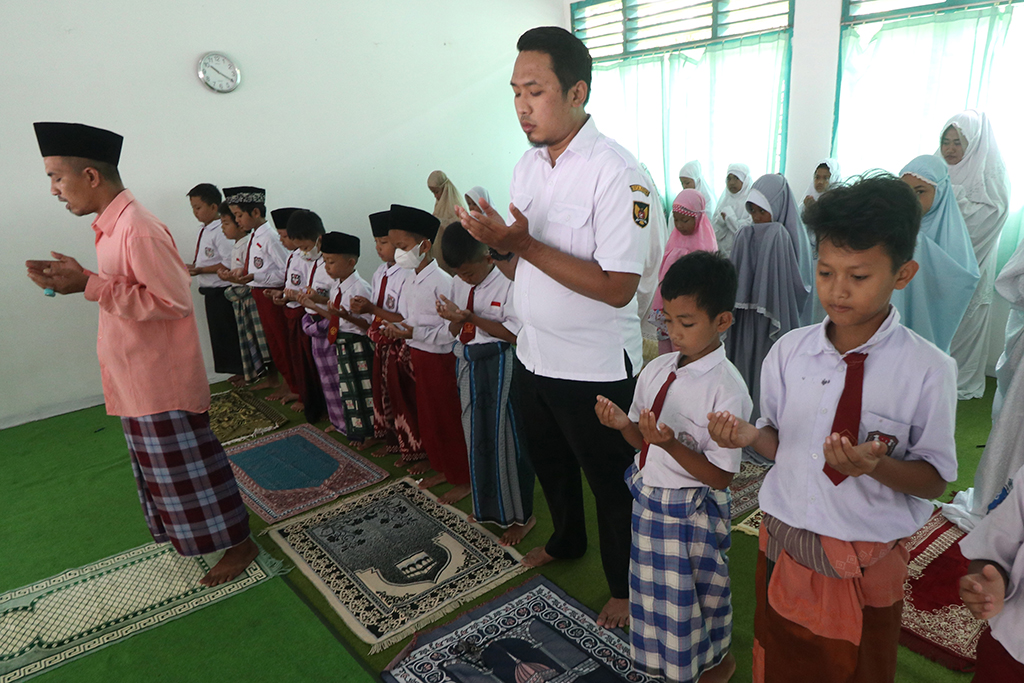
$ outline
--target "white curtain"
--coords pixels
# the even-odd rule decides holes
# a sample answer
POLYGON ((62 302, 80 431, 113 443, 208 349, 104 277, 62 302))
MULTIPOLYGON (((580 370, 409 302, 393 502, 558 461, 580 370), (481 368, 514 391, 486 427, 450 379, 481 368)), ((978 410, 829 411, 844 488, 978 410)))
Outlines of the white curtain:
POLYGON ((693 158, 699 160, 716 199, 724 189, 726 167, 733 162, 748 163, 755 178, 765 172, 781 172, 783 165, 790 51, 790 36, 788 30, 739 39, 710 46, 594 65, 591 99, 587 107, 599 129, 633 152, 648 168, 669 203, 681 188, 677 174, 682 165, 693 158))

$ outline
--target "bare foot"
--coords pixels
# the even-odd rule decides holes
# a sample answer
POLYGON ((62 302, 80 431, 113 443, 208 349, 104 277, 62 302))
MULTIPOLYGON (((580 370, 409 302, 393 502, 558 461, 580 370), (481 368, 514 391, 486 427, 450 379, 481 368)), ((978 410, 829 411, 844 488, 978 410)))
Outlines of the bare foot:
POLYGON ((706 671, 699 679, 700 683, 726 683, 730 680, 736 669, 736 662, 731 652, 726 654, 721 663, 706 671))
POLYGON ((471 490, 471 486, 467 482, 467 484, 453 486, 453 488, 438 498, 439 502, 443 504, 451 505, 461 500, 470 494, 471 490))
POLYGON ((265 397, 265 400, 270 401, 279 401, 289 394, 287 388, 283 387, 278 387, 277 390, 272 392, 265 397))
POLYGON ((544 546, 542 545, 534 548, 527 553, 521 560, 521 564, 529 568, 535 568, 543 566, 558 559, 549 554, 544 546))
POLYGON ((231 581, 241 574, 259 554, 259 548, 250 536, 243 542, 228 549, 217 563, 200 581, 201 585, 211 587, 231 581))
POLYGON ((366 450, 374 447, 384 442, 384 440, 371 437, 361 441, 354 441, 350 442, 350 446, 358 450, 366 450))
POLYGON ((473 515, 472 513, 467 516, 467 520, 466 521, 470 523, 477 523, 477 518, 476 520, 474 513, 473 515))
POLYGON ((228 382, 235 388, 240 388, 244 387, 246 383, 244 377, 244 376, 236 374, 228 378, 228 382))
POLYGON ((503 546, 513 546, 518 544, 529 532, 536 524, 536 518, 532 517, 524 524, 515 524, 505 531, 498 542, 503 546))
POLYGON ((267 376, 263 379, 249 388, 253 391, 259 391, 265 389, 275 389, 280 387, 280 381, 276 374, 272 374, 267 376))
MULTIPOLYGON (((409 474, 416 475, 424 474, 431 470, 429 461, 426 460, 422 461, 414 462, 407 465, 409 474)), ((399 466, 405 466, 404 464, 399 466)))
POLYGON ((334 425, 329 423, 327 427, 325 427, 324 432, 327 433, 338 431, 334 425))
MULTIPOLYGON (((304 404, 300 401, 296 401, 290 405, 290 410, 294 412, 304 412, 304 404)), ((282 403, 286 403, 288 401, 282 401, 282 403)))
POLYGON ((602 610, 596 622, 600 626, 607 628, 621 628, 629 625, 629 603, 627 598, 610 598, 602 610))
MULTIPOLYGON (((435 474, 434 476, 423 479, 418 486, 421 489, 428 489, 447 482, 446 478, 444 474, 435 474)), ((410 472, 412 472, 412 468, 410 468, 410 472)))
POLYGON ((287 404, 300 399, 299 395, 295 393, 289 391, 283 394, 279 400, 279 402, 283 404, 287 404))

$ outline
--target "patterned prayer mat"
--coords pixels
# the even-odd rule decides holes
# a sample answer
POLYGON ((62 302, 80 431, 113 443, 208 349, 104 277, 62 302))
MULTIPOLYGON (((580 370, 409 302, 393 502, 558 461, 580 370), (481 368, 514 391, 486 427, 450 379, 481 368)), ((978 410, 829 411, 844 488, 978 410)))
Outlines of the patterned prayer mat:
POLYGON ((283 572, 281 563, 262 553, 235 581, 210 588, 200 586, 198 581, 219 560, 219 554, 188 558, 178 555, 170 544, 151 543, 0 595, 0 683, 25 680, 124 639, 237 594, 283 572))
POLYGON ((969 562, 960 552, 959 541, 966 534, 936 511, 924 526, 909 539, 907 546, 910 556, 908 579, 906 583, 900 642, 906 647, 955 671, 973 671, 978 640, 987 626, 987 622, 976 620, 959 598, 959 580, 967 571, 969 562))
POLYGON ((544 577, 536 577, 512 591, 467 613, 451 623, 416 638, 381 675, 385 683, 541 683, 551 680, 557 683, 571 683, 578 680, 590 683, 644 683, 661 681, 633 668, 628 640, 620 629, 610 630, 596 626, 594 613, 571 598, 544 577))
POLYGON ((518 553, 497 543, 495 537, 477 525, 470 525, 461 511, 439 504, 430 492, 419 490, 411 479, 405 478, 368 493, 273 527, 268 531, 320 591, 357 637, 372 645, 371 654, 383 650, 428 623, 524 571, 518 553))
POLYGON ((732 496, 731 507, 731 516, 733 520, 740 519, 758 507, 758 494, 765 476, 770 467, 742 461, 740 472, 735 475, 729 487, 732 496))
POLYGON ((762 522, 765 513, 758 507, 752 514, 738 524, 733 525, 732 529, 755 537, 759 536, 762 522))
POLYGON ((211 402, 209 412, 211 427, 223 446, 240 442, 277 429, 288 420, 265 401, 244 390, 234 390, 211 395, 211 402))
POLYGON ((264 520, 273 523, 313 508, 386 479, 388 472, 311 425, 305 424, 230 448, 226 450, 245 503, 264 520))

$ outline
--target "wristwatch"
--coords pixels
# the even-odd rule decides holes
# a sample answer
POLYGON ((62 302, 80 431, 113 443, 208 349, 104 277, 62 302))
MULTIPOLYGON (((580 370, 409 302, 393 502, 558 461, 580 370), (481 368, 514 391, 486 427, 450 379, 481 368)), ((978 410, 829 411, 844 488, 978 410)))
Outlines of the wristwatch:
POLYGON ((488 247, 488 252, 491 258, 496 261, 510 261, 515 255, 512 251, 506 254, 502 254, 496 250, 492 247, 488 247))

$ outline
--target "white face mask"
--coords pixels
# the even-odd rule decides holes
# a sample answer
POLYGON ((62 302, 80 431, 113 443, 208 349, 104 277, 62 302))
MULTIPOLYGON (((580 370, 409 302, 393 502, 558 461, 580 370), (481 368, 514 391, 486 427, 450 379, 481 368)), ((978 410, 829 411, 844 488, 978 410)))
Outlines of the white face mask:
POLYGON ((395 261, 402 269, 413 270, 417 269, 425 258, 425 254, 419 253, 422 248, 422 243, 412 250, 408 251, 396 247, 395 254, 395 261))
POLYGON ((300 251, 300 254, 303 259, 309 261, 315 261, 321 256, 321 252, 318 244, 308 251, 300 251))

